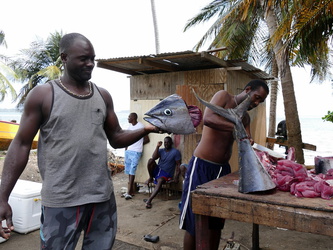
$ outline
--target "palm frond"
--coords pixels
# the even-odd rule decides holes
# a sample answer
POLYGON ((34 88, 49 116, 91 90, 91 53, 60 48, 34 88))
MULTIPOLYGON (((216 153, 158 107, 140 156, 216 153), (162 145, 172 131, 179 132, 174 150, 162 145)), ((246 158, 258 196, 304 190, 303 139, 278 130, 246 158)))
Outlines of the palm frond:
POLYGON ((273 61, 274 55, 272 49, 278 41, 284 45, 281 49, 285 50, 288 54, 290 65, 303 67, 305 65, 311 65, 313 78, 323 79, 328 76, 331 65, 329 54, 329 40, 333 34, 333 0, 310 1, 308 0, 264 0, 260 1, 254 0, 235 0, 231 1, 223 0, 214 0, 202 9, 199 14, 189 20, 185 27, 185 31, 198 24, 216 18, 215 22, 212 24, 195 46, 194 48, 197 52, 207 41, 212 40, 208 48, 211 49, 226 46, 227 50, 216 52, 215 55, 221 58, 230 59, 242 59, 250 61, 260 67, 262 65, 270 71, 270 65, 273 61), (262 21, 267 13, 266 10, 273 10, 277 20, 277 31, 273 34, 269 34, 264 22, 262 21))
POLYGON ((0 31, 0 46, 4 46, 7 47, 6 41, 5 38, 5 34, 1 29, 0 31))
POLYGON ((185 26, 184 31, 184 32, 196 25, 200 23, 205 22, 209 20, 215 16, 225 12, 229 7, 232 1, 228 1, 224 0, 225 1, 214 0, 200 11, 197 15, 189 20, 185 26))
POLYGON ((17 97, 18 101, 18 106, 22 106, 28 94, 34 87, 38 85, 43 84, 49 80, 55 79, 60 77, 61 73, 62 62, 60 58, 59 47, 59 43, 62 36, 62 32, 55 32, 50 35, 46 41, 38 39, 31 44, 29 49, 21 50, 20 56, 12 64, 12 66, 16 72, 20 81, 25 84, 21 89, 17 97))
POLYGON ((4 99, 8 94, 11 95, 11 99, 14 100, 16 99, 17 95, 17 94, 14 87, 12 85, 7 78, 7 77, 0 72, 0 101, 3 101, 4 99))
POLYGON ((61 72, 60 68, 55 65, 51 65, 43 69, 36 73, 40 76, 42 76, 48 79, 49 80, 51 80, 59 78, 61 76, 61 72))

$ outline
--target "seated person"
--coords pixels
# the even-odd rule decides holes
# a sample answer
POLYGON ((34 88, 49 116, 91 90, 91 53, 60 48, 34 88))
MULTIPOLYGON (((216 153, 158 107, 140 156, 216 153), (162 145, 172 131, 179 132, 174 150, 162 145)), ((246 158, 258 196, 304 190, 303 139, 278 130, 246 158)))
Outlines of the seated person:
POLYGON ((161 144, 162 146, 162 141, 158 142, 155 150, 152 156, 149 160, 147 166, 149 174, 149 179, 144 183, 148 185, 148 184, 153 182, 156 184, 155 188, 153 192, 146 202, 146 208, 152 208, 152 201, 157 194, 160 190, 163 184, 173 182, 178 183, 179 179, 179 175, 180 173, 179 168, 181 161, 181 155, 179 150, 172 147, 173 143, 172 138, 168 136, 164 138, 164 148, 160 149, 161 144), (156 159, 159 159, 158 164, 156 164, 156 159))

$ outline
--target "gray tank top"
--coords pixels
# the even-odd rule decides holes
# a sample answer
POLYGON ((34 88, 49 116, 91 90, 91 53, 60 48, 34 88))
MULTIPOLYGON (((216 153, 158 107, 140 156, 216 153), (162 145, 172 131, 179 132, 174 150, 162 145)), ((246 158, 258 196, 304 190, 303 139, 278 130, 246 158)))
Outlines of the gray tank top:
POLYGON ((55 80, 50 82, 53 89, 53 102, 49 118, 40 128, 40 132, 38 146, 38 164, 43 182, 41 194, 42 198, 42 205, 50 207, 68 207, 81 205, 89 203, 94 203, 103 202, 109 199, 113 189, 110 171, 107 162, 107 138, 103 128, 106 115, 106 105, 97 87, 93 84, 93 90, 91 96, 83 98, 74 97, 59 87, 55 80))

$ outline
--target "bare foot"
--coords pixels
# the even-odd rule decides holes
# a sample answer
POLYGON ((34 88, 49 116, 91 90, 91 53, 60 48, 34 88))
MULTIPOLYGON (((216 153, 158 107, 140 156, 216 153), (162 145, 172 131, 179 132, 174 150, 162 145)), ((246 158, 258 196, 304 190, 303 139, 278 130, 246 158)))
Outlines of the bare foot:
POLYGON ((153 182, 153 178, 151 177, 145 181, 145 185, 149 185, 148 184, 153 182))

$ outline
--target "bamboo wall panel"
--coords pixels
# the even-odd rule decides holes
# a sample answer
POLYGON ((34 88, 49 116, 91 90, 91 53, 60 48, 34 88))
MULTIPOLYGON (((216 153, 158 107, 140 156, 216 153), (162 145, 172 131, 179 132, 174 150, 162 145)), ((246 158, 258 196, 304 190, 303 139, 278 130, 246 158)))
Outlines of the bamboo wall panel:
POLYGON ((242 73, 242 71, 233 70, 231 71, 227 71, 227 82, 226 80, 227 85, 227 89, 226 89, 228 92, 233 94, 236 95, 242 92, 246 84, 251 80, 253 80, 246 74, 242 73))
POLYGON ((260 104, 257 108, 249 112, 251 119, 251 133, 252 137, 256 143, 261 145, 264 146, 266 145, 266 137, 267 133, 266 122, 266 108, 265 104, 260 104))
POLYGON ((227 72, 225 69, 221 68, 217 69, 201 70, 192 71, 188 71, 184 72, 184 84, 189 85, 211 84, 214 83, 224 83, 226 82, 227 72))
POLYGON ((175 93, 176 89, 176 85, 184 84, 184 76, 183 72, 172 72, 170 73, 165 73, 148 75, 132 76, 130 82, 131 95, 131 100, 154 100, 163 99, 168 96, 175 93))
POLYGON ((193 71, 195 72, 189 71, 184 72, 184 76, 186 84, 194 84, 192 85, 200 84, 201 81, 200 76, 200 71, 202 70, 197 70, 199 71, 193 71))

